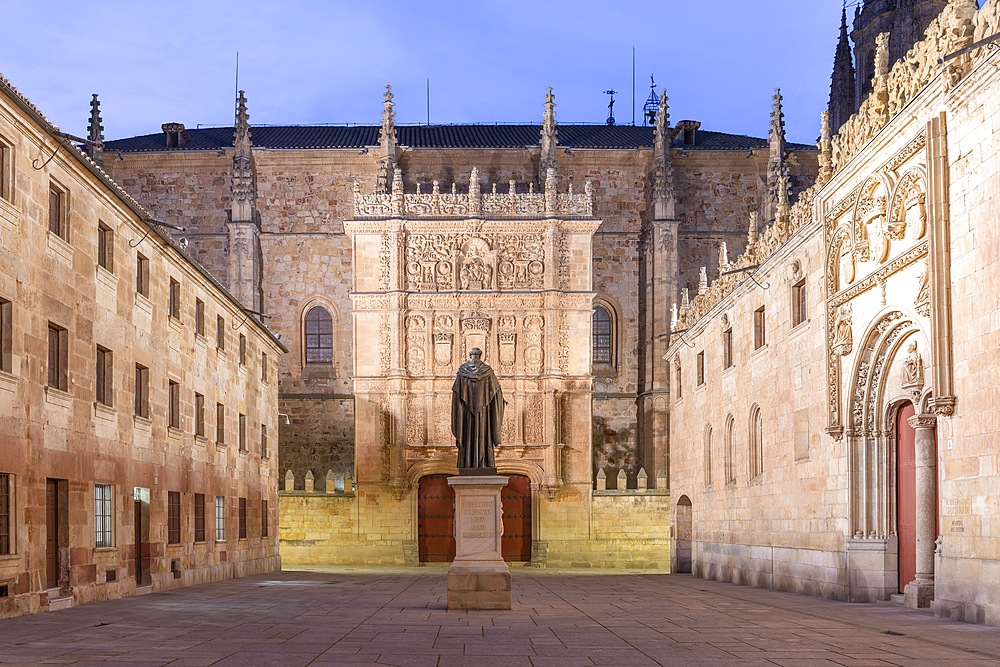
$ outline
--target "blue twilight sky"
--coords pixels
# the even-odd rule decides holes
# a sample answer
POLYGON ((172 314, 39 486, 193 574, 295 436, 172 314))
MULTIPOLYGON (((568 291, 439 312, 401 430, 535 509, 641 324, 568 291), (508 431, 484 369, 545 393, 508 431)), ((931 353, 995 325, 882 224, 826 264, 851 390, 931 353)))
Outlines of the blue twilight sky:
POLYGON ((608 89, 617 89, 615 115, 619 125, 632 122, 632 48, 636 61, 635 119, 642 124, 641 107, 649 93, 649 74, 669 93, 672 120, 697 119, 705 129, 766 137, 774 87, 782 87, 788 139, 811 144, 818 134, 820 112, 826 105, 843 0, 657 0, 630 3, 586 0, 422 0, 288 0, 266 2, 218 0, 155 2, 139 0, 5 0, 1 18, 6 27, 0 54, 0 72, 67 133, 85 134, 91 92, 100 95, 107 139, 158 132, 162 122, 181 122, 190 127, 233 123, 236 55, 239 51, 239 86, 247 91, 252 124, 379 123, 383 86, 393 84, 398 123, 427 122, 426 82, 429 78, 431 123, 540 122, 546 86, 554 87, 559 122, 603 122, 607 115, 608 89))

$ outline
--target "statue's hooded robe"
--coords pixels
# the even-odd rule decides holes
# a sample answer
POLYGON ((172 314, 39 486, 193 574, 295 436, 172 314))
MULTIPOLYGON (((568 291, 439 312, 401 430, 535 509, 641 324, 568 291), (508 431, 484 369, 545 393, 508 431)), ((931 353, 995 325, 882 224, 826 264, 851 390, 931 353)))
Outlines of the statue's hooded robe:
POLYGON ((460 366, 453 387, 451 425, 458 449, 458 468, 496 468, 494 447, 500 443, 500 432, 505 404, 500 385, 491 367, 484 363, 474 367, 468 361, 460 366))

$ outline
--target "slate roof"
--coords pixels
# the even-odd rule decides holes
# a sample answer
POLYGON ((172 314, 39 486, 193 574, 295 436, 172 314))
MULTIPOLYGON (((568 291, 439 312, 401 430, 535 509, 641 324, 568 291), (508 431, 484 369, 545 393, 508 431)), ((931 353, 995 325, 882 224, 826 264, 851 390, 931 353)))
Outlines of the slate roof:
MULTIPOLYGON (((397 126, 398 145, 414 148, 467 149, 481 148, 516 149, 539 145, 540 125, 429 125, 397 126)), ((251 126, 253 147, 275 149, 355 149, 378 145, 379 126, 251 126)), ((559 124, 558 129, 558 145, 563 148, 598 149, 628 149, 651 148, 653 144, 653 127, 559 124)), ((233 127, 211 127, 186 130, 191 141, 177 148, 168 148, 163 132, 105 142, 105 150, 125 153, 134 152, 217 150, 233 146, 233 127)), ((694 146, 682 147, 686 150, 743 150, 768 148, 768 139, 698 130, 694 146)), ((814 146, 789 143, 788 150, 816 151, 814 146)), ((673 145, 681 148, 679 136, 673 145)))

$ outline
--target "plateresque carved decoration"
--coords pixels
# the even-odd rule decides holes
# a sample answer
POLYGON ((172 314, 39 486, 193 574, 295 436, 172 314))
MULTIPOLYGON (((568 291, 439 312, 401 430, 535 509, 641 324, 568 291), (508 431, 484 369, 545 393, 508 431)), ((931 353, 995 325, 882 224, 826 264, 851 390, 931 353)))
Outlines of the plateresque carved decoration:
POLYGON ((902 388, 911 393, 914 405, 919 405, 919 397, 924 385, 924 369, 922 356, 919 352, 917 342, 914 340, 909 343, 907 347, 907 355, 903 361, 902 376, 902 388))
POLYGON ((834 323, 834 334, 832 346, 833 353, 841 357, 850 355, 853 347, 852 320, 852 309, 850 304, 843 304, 837 311, 834 323))

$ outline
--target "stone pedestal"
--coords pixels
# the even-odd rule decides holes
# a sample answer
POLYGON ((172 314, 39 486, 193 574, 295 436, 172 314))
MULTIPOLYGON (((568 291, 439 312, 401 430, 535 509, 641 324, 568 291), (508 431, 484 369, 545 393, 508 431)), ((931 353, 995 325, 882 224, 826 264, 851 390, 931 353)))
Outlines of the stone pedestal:
POLYGON ((456 556, 448 572, 448 610, 511 610, 511 575, 501 553, 502 520, 501 491, 508 481, 506 476, 460 476, 449 478, 448 482, 455 492, 455 522, 456 556))

